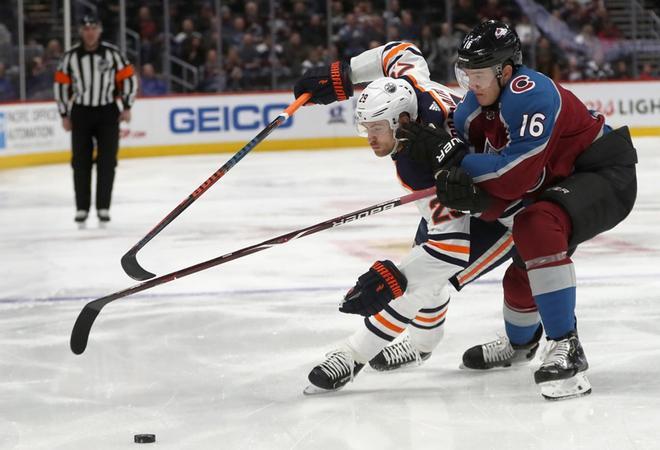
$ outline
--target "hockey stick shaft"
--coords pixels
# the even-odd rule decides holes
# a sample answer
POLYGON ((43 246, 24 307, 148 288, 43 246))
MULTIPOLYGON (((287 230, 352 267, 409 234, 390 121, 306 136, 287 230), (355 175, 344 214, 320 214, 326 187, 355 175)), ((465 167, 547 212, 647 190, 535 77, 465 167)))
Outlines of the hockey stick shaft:
POLYGON ((127 275, 134 279, 141 281, 155 277, 156 275, 144 269, 137 261, 137 253, 151 240, 193 203, 222 177, 246 155, 283 123, 311 98, 311 94, 307 93, 302 95, 291 104, 249 142, 212 175, 176 207, 136 244, 121 257, 121 264, 127 275))
POLYGON ((87 303, 81 311, 74 325, 71 336, 70 345, 74 354, 81 354, 85 350, 93 323, 103 307, 109 303, 122 298, 212 267, 294 240, 331 228, 339 226, 430 196, 435 193, 435 188, 430 188, 414 192, 410 194, 384 202, 321 222, 303 229, 297 230, 226 254, 144 282, 87 303))

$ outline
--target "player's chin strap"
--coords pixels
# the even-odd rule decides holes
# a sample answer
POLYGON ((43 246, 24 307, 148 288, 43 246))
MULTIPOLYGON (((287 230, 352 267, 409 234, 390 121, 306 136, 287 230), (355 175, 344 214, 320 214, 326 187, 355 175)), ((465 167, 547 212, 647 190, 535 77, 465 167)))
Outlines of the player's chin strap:
POLYGON ((392 132, 394 140, 394 142, 393 146, 391 150, 388 154, 387 156, 391 156, 398 152, 399 148, 400 140, 396 138, 396 129, 398 129, 398 125, 397 124, 397 128, 393 129, 392 132))

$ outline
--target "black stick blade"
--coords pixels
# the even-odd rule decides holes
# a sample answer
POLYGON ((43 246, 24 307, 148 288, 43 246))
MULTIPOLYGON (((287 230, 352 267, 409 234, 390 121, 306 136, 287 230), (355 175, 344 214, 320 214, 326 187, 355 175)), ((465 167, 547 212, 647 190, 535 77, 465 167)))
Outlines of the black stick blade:
POLYGON ((81 311, 74 325, 71 336, 70 343, 70 347, 74 354, 81 355, 85 350, 87 345, 90 332, 93 324, 100 311, 91 307, 88 303, 81 311))
POLYGON ((121 259, 121 264, 126 274, 132 278, 139 281, 144 281, 152 278, 156 276, 156 275, 142 268, 138 262, 136 256, 136 252, 128 251, 121 259))

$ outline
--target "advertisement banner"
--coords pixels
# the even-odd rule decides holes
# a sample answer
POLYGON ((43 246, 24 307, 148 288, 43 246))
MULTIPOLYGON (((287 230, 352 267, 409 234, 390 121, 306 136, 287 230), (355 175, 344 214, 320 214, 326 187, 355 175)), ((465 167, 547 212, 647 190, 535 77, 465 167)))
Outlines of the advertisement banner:
MULTIPOLYGON (((174 154, 238 151, 295 99, 289 92, 270 93, 195 95, 152 98, 138 98, 132 110, 132 123, 122 123, 120 129, 120 156, 151 156, 174 154)), ((63 162, 69 159, 70 134, 62 129, 61 120, 54 102, 0 104, 0 168, 48 162, 63 162)), ((565 83, 565 87, 575 93, 588 107, 604 114, 609 124, 615 127, 628 125, 634 135, 660 135, 660 81, 565 83)), ((275 130, 258 148, 269 150, 329 148, 364 145, 364 140, 357 137, 353 120, 356 96, 351 100, 330 105, 302 107, 290 119, 275 130)))

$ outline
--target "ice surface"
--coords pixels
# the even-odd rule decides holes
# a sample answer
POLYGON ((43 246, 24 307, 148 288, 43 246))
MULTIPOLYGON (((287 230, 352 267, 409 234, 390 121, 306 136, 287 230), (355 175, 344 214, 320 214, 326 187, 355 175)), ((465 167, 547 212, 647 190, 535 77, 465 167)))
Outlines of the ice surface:
MULTIPOLYGON (((563 402, 544 402, 533 383, 532 373, 538 362, 514 369, 475 373, 458 369, 462 352, 501 331, 501 269, 452 297, 445 339, 424 366, 385 375, 366 369, 342 391, 326 396, 303 397, 307 372, 362 321, 336 312, 338 300, 375 258, 401 259, 410 244, 418 221, 415 207, 410 205, 255 254, 112 303, 98 316, 85 354, 74 356, 67 346, 72 325, 85 302, 137 284, 123 273, 118 259, 172 209, 228 159, 229 155, 122 160, 118 169, 110 226, 103 230, 93 217, 84 231, 75 227, 71 169, 66 165, 0 171, 0 252, 2 259, 0 286, 0 449, 129 449, 136 433, 156 433, 157 441, 148 448, 185 449, 656 449, 660 441, 660 139, 636 139, 640 157, 638 205, 624 224, 580 247, 575 257, 578 280, 578 312, 581 338, 590 363, 591 396, 563 402)), ((343 151, 251 153, 138 254, 143 267, 160 275, 402 194, 390 161, 374 157, 367 148, 343 151)))

